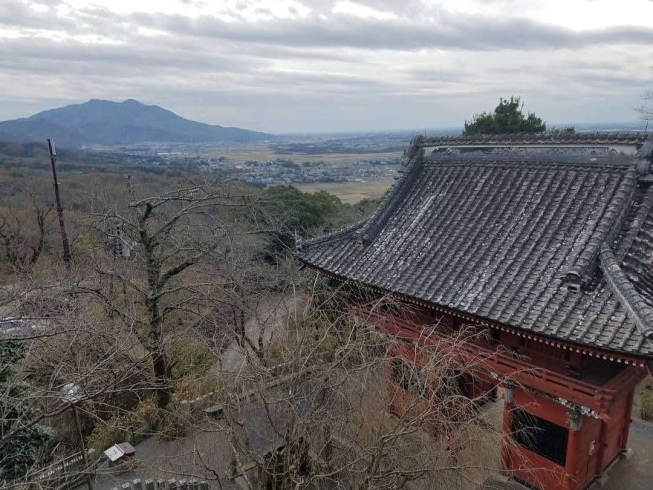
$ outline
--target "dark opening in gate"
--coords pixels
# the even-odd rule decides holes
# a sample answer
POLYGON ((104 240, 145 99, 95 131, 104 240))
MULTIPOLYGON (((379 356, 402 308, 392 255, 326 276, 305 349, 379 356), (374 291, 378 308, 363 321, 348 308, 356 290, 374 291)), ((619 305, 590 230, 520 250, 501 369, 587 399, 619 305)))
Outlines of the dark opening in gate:
POLYGON ((516 443, 532 452, 548 459, 561 466, 565 467, 568 439, 568 429, 555 424, 522 410, 516 409, 512 413, 512 436, 516 443))

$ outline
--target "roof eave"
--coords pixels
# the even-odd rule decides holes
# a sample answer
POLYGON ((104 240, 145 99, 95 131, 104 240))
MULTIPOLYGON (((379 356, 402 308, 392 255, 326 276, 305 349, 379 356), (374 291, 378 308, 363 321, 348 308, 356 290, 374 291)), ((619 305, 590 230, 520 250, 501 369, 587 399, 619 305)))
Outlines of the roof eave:
POLYGON ((402 301, 429 308, 461 318, 482 326, 499 329, 516 335, 525 338, 566 350, 572 351, 602 359, 625 364, 648 368, 649 363, 653 363, 653 352, 650 356, 638 354, 626 353, 610 349, 600 349, 569 340, 563 340, 541 334, 523 330, 517 327, 505 324, 486 318, 467 313, 445 306, 433 303, 397 292, 390 291, 380 287, 347 278, 314 265, 304 259, 300 259, 307 268, 328 276, 333 279, 344 282, 351 281, 363 288, 383 294, 391 295, 402 301))

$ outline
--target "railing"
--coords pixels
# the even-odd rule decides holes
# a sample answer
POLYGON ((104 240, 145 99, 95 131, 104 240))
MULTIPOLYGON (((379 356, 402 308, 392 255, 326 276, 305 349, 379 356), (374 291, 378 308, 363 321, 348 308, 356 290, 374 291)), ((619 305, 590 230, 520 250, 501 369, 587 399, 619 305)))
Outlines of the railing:
POLYGON ((608 418, 609 404, 617 392, 614 384, 609 383, 609 388, 596 386, 590 383, 568 377, 550 370, 535 366, 526 360, 515 357, 511 352, 486 348, 464 338, 458 339, 438 331, 431 327, 420 325, 382 313, 374 312, 359 307, 355 309, 354 314, 358 322, 382 329, 397 337, 426 346, 433 347, 457 360, 462 366, 472 366, 506 378, 511 381, 546 393, 594 410, 603 418, 608 418))
POLYGON ((65 484, 66 488, 70 487, 74 487, 76 482, 80 482, 86 478, 86 473, 80 470, 84 469, 84 462, 81 451, 53 463, 48 466, 37 471, 29 476, 29 480, 43 488, 60 487, 65 484))

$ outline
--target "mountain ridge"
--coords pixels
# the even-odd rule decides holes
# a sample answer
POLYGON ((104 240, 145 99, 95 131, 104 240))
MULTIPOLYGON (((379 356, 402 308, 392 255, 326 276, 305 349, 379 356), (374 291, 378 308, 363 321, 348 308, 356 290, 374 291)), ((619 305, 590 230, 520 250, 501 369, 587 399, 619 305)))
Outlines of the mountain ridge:
POLYGON ((149 142, 172 142, 195 143, 230 141, 248 142, 261 141, 274 138, 272 135, 240 128, 206 124, 181 117, 173 112, 156 105, 146 105, 134 99, 128 99, 122 102, 116 102, 98 99, 92 99, 86 102, 42 111, 29 117, 0 122, 0 140, 21 142, 40 141, 49 137, 54 138, 59 146, 74 147, 96 144, 109 146, 149 142))

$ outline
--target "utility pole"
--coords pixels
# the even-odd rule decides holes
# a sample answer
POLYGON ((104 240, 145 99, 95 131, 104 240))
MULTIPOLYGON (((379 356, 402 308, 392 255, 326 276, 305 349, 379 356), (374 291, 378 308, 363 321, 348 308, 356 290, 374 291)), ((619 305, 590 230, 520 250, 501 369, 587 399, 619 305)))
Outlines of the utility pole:
POLYGON ((65 228, 63 213, 59 191, 59 185, 56 172, 56 151, 53 139, 47 139, 54 182, 54 187, 57 210, 61 232, 63 245, 63 259, 66 267, 70 267, 71 259, 71 254, 68 240, 65 228))

